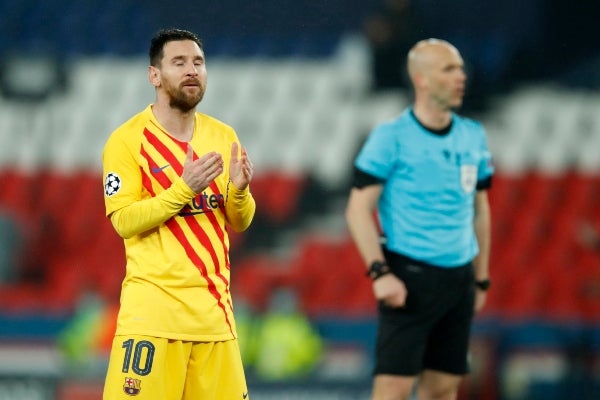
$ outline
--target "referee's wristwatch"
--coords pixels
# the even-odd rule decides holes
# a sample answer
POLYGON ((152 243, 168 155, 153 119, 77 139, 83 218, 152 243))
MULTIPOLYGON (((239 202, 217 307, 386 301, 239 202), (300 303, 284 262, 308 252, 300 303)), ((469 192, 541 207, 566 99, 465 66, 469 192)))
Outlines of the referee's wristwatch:
POLYGON ((391 272, 391 270, 389 266, 384 262, 380 261, 374 261, 370 266, 366 273, 366 275, 372 279, 374 281, 383 276, 391 272))
POLYGON ((475 282, 475 286, 479 289, 483 291, 487 291, 490 287, 491 286, 491 282, 490 279, 484 279, 482 280, 476 280, 475 282))

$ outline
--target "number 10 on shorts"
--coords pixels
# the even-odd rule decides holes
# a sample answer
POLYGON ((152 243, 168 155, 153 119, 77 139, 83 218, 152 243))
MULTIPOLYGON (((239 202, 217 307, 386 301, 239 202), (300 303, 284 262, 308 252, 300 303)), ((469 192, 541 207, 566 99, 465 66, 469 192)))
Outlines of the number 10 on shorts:
POLYGON ((125 352, 122 369, 122 373, 128 373, 131 367, 131 371, 140 376, 146 376, 151 372, 155 348, 151 342, 143 340, 139 341, 134 345, 134 340, 132 339, 124 341, 122 347, 126 350, 125 352), (144 361, 142 366, 142 360, 144 361))

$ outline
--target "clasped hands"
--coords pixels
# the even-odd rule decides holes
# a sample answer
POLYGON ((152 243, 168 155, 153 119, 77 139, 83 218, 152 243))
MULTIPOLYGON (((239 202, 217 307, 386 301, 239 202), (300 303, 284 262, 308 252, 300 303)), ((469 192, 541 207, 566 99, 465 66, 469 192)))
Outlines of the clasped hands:
MULTIPOLYGON (((195 160, 193 158, 194 153, 191 145, 188 145, 187 155, 183 167, 183 172, 182 177, 185 183, 196 193, 200 193, 204 191, 216 177, 223 173, 224 169, 224 161, 222 155, 216 152, 212 151, 205 154, 195 160)), ((252 179, 253 173, 253 165, 247 153, 246 149, 242 146, 241 151, 241 156, 238 156, 238 143, 234 142, 231 147, 231 155, 229 169, 230 180, 237 189, 242 190, 246 188, 252 179)))

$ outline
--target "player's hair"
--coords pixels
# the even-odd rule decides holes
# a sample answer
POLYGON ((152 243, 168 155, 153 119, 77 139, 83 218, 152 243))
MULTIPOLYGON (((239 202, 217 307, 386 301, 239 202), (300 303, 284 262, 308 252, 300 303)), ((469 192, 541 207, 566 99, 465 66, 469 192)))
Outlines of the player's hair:
POLYGON ((192 32, 185 30, 172 28, 159 30, 152 39, 149 51, 149 55, 150 65, 158 67, 164 55, 164 45, 169 42, 174 41, 178 41, 189 40, 193 41, 203 50, 202 42, 197 35, 192 32))

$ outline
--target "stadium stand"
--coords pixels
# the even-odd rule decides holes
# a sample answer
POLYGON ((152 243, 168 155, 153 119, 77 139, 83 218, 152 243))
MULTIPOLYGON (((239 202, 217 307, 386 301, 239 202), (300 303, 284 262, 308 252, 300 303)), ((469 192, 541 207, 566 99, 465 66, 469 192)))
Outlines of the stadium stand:
MULTIPOLYGON (((209 66, 209 91, 200 109, 231 122, 247 145, 260 172, 252 186, 258 201, 257 228, 232 240, 237 260, 234 288, 239 298, 258 310, 264 309, 270 293, 280 286, 296 290, 301 309, 315 321, 358 321, 372 318, 375 307, 356 252, 343 228, 342 207, 352 158, 361 141, 375 122, 392 116, 409 102, 403 95, 368 97, 366 79, 349 81, 339 58, 318 61, 240 60, 215 59, 209 66), (251 235, 272 235, 271 248, 253 248, 251 235), (317 212, 306 212, 306 202, 324 203, 317 212), (267 77, 277 76, 275 84, 267 77)), ((144 79, 144 60, 100 58, 73 63, 71 89, 42 105, 24 105, 4 100, 0 110, 2 155, 0 206, 18 218, 25 230, 28 249, 19 272, 24 282, 1 287, 0 297, 3 313, 63 313, 75 310, 79 298, 91 290, 112 301, 116 300, 125 262, 121 244, 103 214, 99 170, 100 149, 109 132, 124 118, 147 105, 138 99, 153 98, 144 79)), ((596 98, 546 87, 530 87, 498 100, 497 111, 484 115, 498 172, 490 195, 494 220, 492 273, 495 283, 481 321, 498 320, 513 323, 542 319, 549 322, 597 325, 600 307, 598 257, 576 243, 578 221, 598 219, 600 215, 600 179, 595 159, 585 157, 591 144, 598 143, 600 121, 589 111, 596 98)), ((522 349, 520 345, 507 343, 506 349, 522 349)), ((339 335, 342 330, 326 330, 339 335)))

